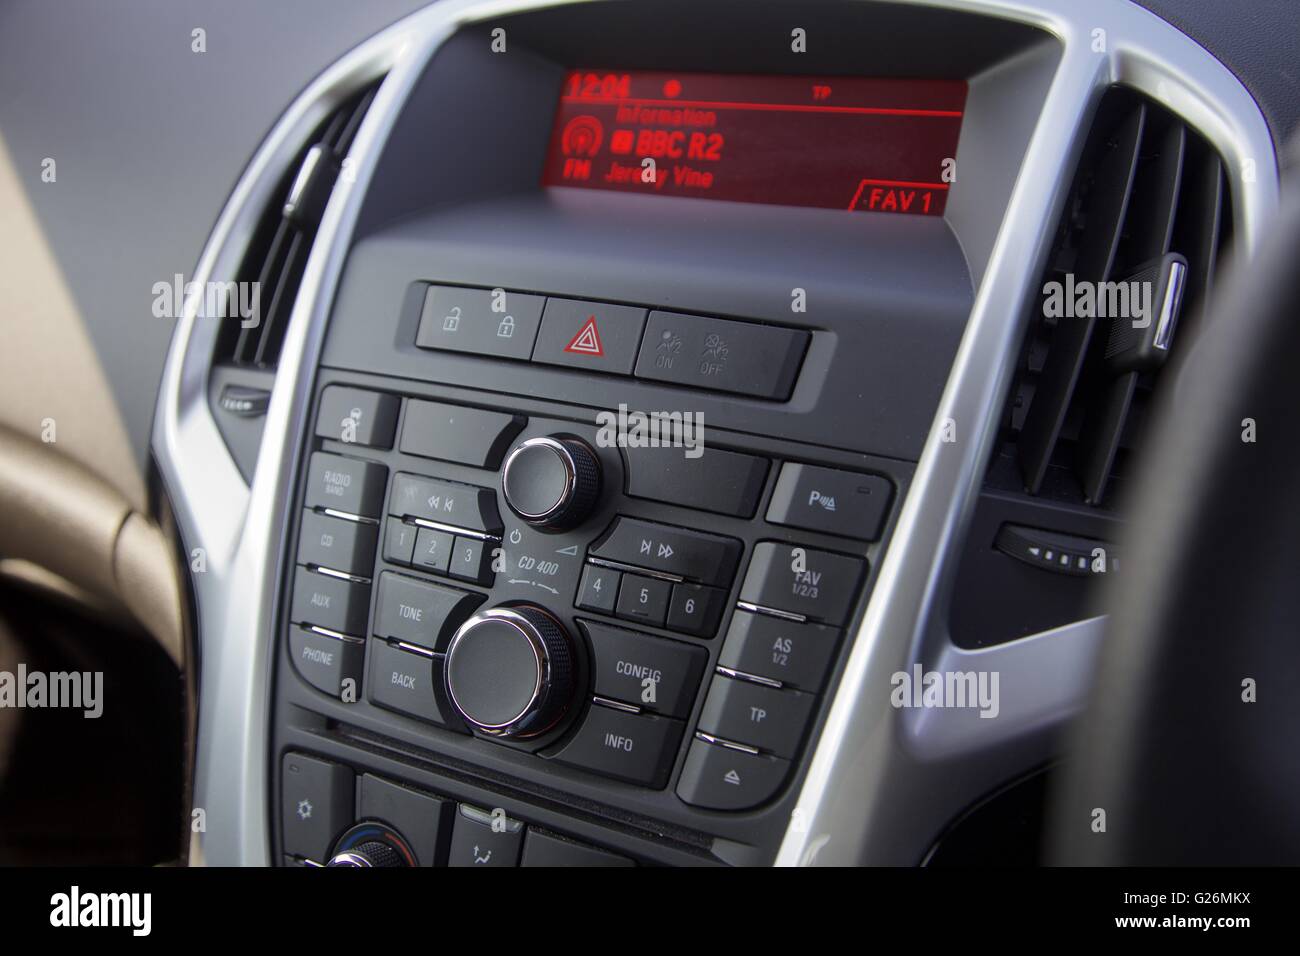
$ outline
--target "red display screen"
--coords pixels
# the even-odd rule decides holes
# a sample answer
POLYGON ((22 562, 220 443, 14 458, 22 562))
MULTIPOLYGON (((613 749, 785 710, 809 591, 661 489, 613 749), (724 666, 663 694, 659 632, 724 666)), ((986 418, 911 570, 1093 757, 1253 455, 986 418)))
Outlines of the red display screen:
POLYGON ((542 184, 744 202, 941 216, 948 194, 967 91, 964 81, 574 70, 564 78, 542 184))

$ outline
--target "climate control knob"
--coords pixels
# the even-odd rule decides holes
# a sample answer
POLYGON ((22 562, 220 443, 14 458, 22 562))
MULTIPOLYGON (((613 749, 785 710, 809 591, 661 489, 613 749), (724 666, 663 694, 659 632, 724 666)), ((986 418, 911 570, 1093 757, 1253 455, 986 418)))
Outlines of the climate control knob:
POLYGON ((495 736, 518 738, 534 737, 554 727, 568 711, 575 697, 575 645, 565 629, 551 614, 538 606, 497 607, 472 615, 455 633, 446 651, 445 668, 446 689, 451 703, 468 723, 484 733, 495 736))
POLYGON ((590 514, 598 499, 601 487, 601 473, 598 457, 584 441, 569 437, 537 437, 522 442, 507 458, 502 471, 502 490, 507 503, 513 512, 530 524, 544 530, 559 531, 574 527, 590 514))
POLYGON ((403 867, 407 865, 396 849, 381 841, 370 841, 359 845, 351 849, 341 851, 333 856, 326 865, 332 867, 381 868, 396 867, 403 867))

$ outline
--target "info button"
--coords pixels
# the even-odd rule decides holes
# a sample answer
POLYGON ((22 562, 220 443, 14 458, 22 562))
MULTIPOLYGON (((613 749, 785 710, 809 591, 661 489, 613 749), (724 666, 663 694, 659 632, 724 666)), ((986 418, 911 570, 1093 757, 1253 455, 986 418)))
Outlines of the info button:
POLYGON ((541 327, 532 357, 535 362, 568 366, 587 370, 628 375, 632 372, 646 319, 647 309, 578 300, 547 298, 541 327))

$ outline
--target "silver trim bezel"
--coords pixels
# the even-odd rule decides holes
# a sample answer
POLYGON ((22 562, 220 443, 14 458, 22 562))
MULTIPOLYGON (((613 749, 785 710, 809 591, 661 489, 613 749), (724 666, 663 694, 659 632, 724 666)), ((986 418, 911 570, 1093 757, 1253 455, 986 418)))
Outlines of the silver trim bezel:
MULTIPOLYGON (((1205 49, 1150 12, 1125 0, 929 0, 928 5, 1010 19, 1039 27, 1060 41, 1061 56, 978 290, 958 353, 862 621, 847 641, 847 658, 776 860, 777 864, 917 862, 951 810, 949 794, 971 798, 1049 751, 1049 735, 1080 703, 1103 622, 1096 619, 977 653, 979 662, 1009 669, 1033 667, 1054 677, 1047 689, 1029 688, 1016 717, 994 727, 920 717, 888 707, 887 677, 912 662, 969 664, 972 655, 956 650, 933 612, 944 606, 955 553, 975 501, 1023 329, 1024 313, 1091 109, 1105 86, 1122 82, 1163 103, 1207 137, 1229 165, 1237 255, 1250 256, 1278 199, 1277 162, 1267 124, 1243 85, 1205 49), (909 794, 889 793, 890 781, 911 772, 909 794), (948 419, 962 424, 959 443, 941 440, 948 419), (1106 50, 1092 50, 1092 30, 1106 30, 1106 50), (1249 160, 1257 174, 1250 182, 1240 174, 1249 160)), ((290 107, 250 162, 220 217, 192 278, 200 283, 233 275, 261 213, 312 128, 361 87, 386 74, 350 151, 355 177, 341 177, 327 205, 289 323, 252 486, 246 486, 216 427, 206 397, 217 325, 195 316, 196 302, 186 303, 165 366, 151 443, 187 549, 203 549, 205 571, 192 574, 201 657, 194 806, 206 812, 206 831, 196 835, 194 859, 216 864, 270 864, 269 724, 274 613, 288 546, 284 533, 327 319, 361 203, 383 144, 416 80, 438 47, 464 23, 560 4, 554 0, 445 0, 406 18, 357 48, 316 79, 290 107)))

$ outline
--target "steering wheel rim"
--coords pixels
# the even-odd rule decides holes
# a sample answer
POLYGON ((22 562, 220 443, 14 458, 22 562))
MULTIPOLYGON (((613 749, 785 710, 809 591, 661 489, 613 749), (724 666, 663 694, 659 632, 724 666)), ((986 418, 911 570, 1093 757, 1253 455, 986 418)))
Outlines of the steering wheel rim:
POLYGON ((1300 861, 1300 641, 1300 587, 1295 556, 1300 554, 1300 509, 1293 500, 1300 481, 1300 313, 1300 193, 1293 178, 1274 228, 1249 267, 1235 271, 1220 290, 1164 393, 1150 429, 1122 546, 1126 570, 1110 579, 1105 603, 1111 615, 1088 708, 1075 726, 1073 746, 1054 798, 1048 837, 1059 862, 1095 865, 1295 864, 1300 861))

